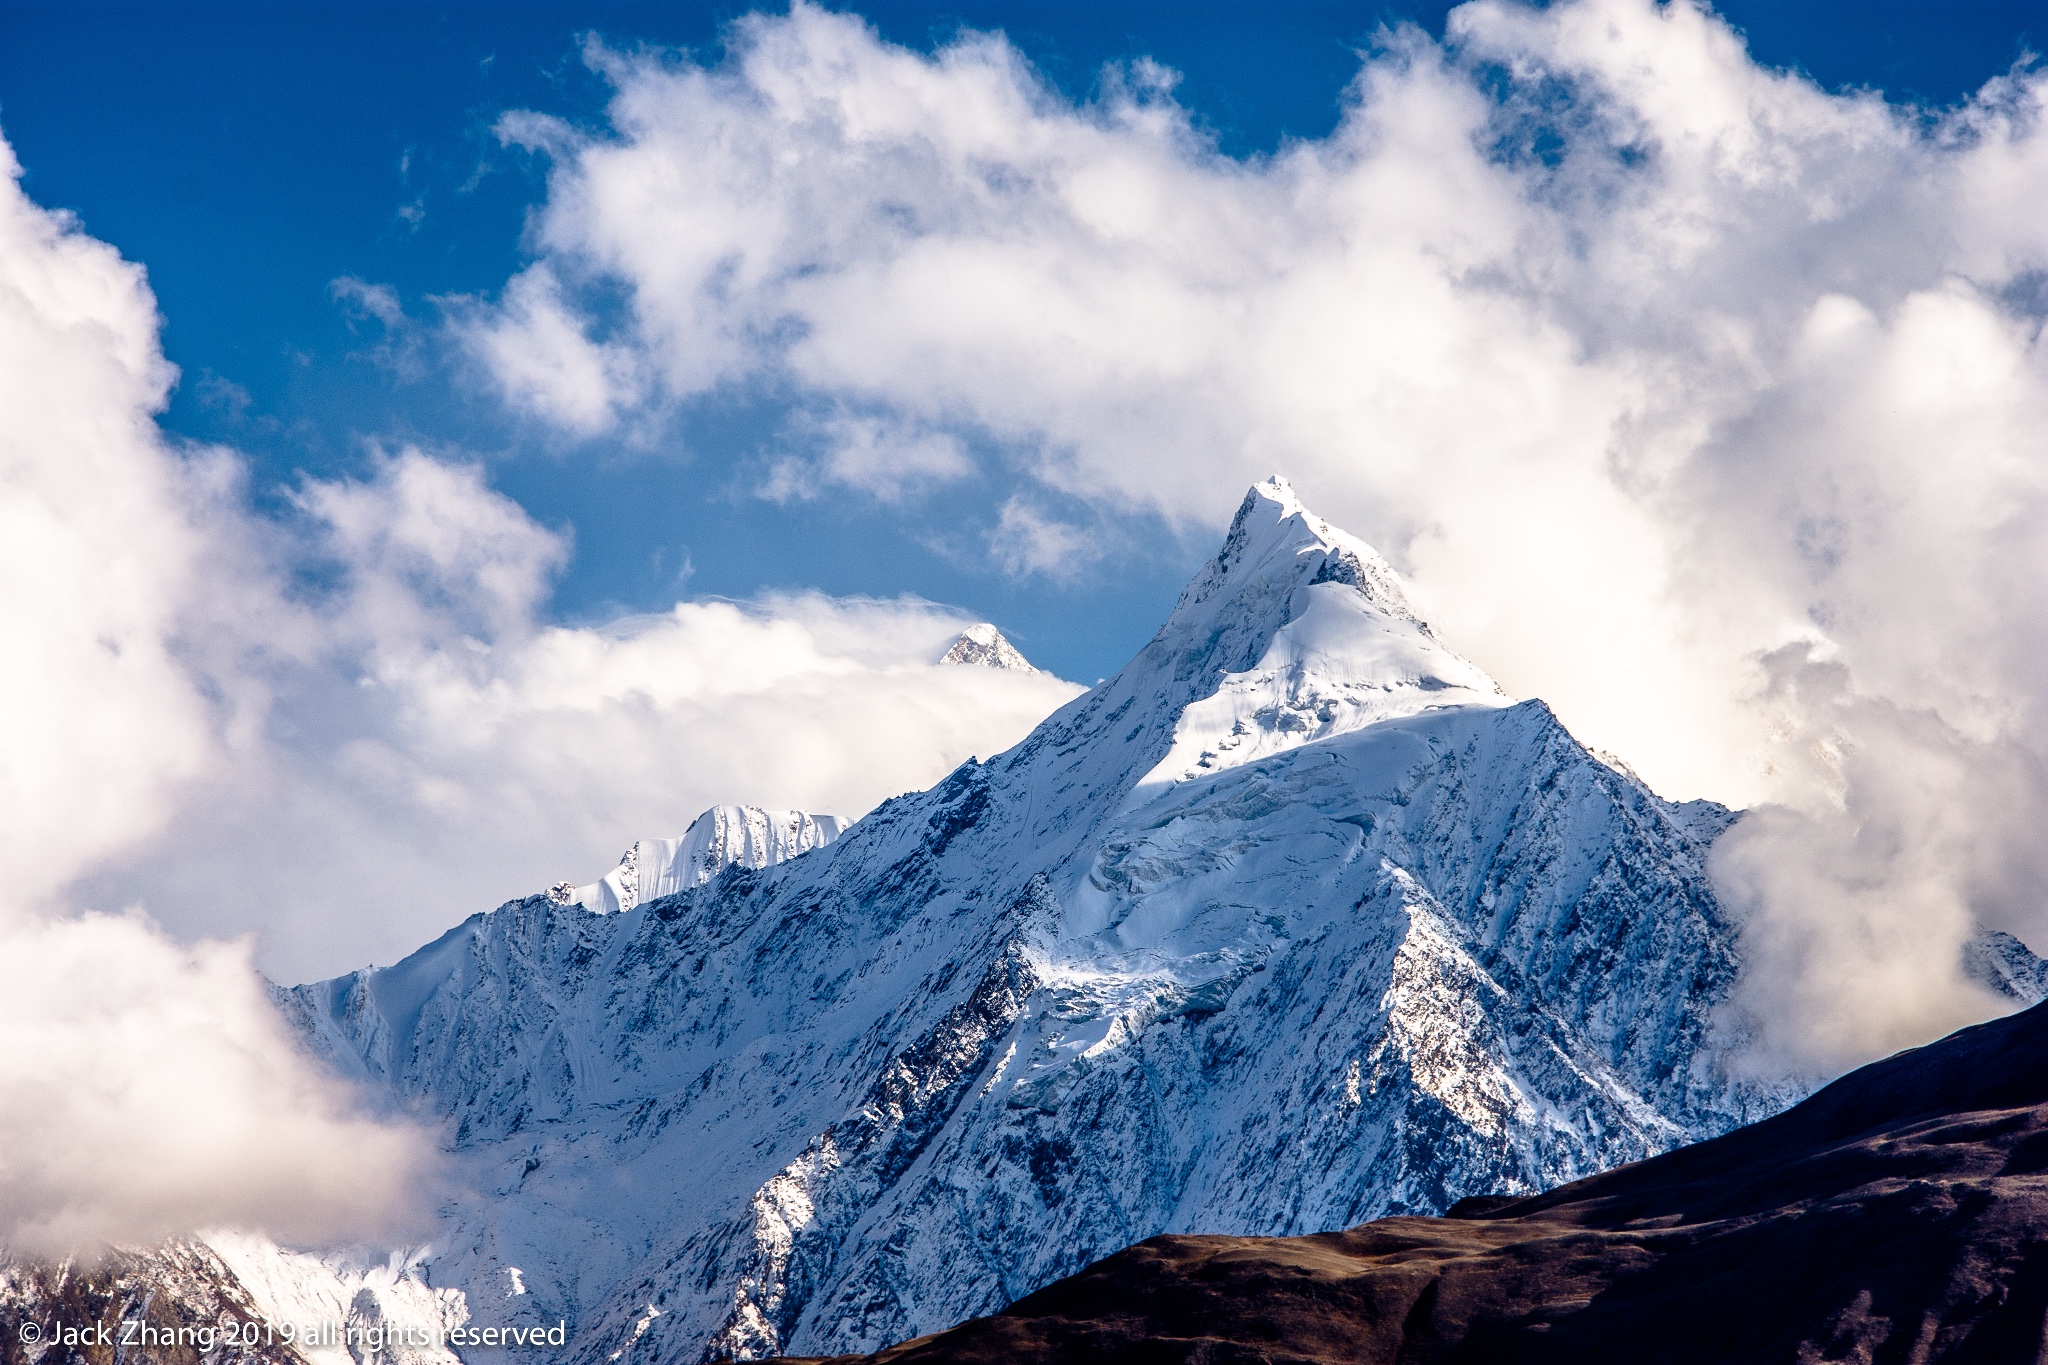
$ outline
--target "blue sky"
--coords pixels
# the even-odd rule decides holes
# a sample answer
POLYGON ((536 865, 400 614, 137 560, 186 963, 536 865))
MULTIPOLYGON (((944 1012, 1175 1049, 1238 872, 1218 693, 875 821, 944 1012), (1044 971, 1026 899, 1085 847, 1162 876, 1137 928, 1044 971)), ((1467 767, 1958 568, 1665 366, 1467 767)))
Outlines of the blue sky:
MULTIPOLYGON (((415 439, 488 459, 494 480, 548 526, 575 528, 578 544, 553 606, 574 621, 665 607, 680 594, 746 596, 766 588, 815 587, 834 594, 914 594, 962 605, 1010 626, 1033 659, 1083 681, 1111 670, 1147 636, 1207 546, 1207 533, 1136 512, 1104 527, 1117 552, 1068 576, 1016 575, 961 549, 1006 491, 1000 478, 972 478, 905 505, 837 497, 777 504, 731 492, 729 459, 771 441, 779 413, 774 393, 707 405, 653 443, 567 442, 513 418, 429 351, 403 373, 374 359, 383 329, 337 303, 330 282, 345 276, 391 287, 410 316, 432 320, 437 296, 494 296, 525 260, 521 223, 545 195, 544 160, 501 145, 491 127, 504 110, 528 108, 600 128, 609 87, 578 58, 579 35, 689 49, 710 61, 736 5, 633 3, 185 3, 7 0, 0 4, 0 124, 27 170, 23 188, 42 205, 74 209, 88 231, 146 266, 165 319, 164 348, 184 373, 163 422, 172 432, 244 451, 264 502, 303 471, 323 477, 364 468, 367 442, 415 439)), ((1185 75, 1175 95, 1231 156, 1268 154, 1287 138, 1324 138, 1378 25, 1407 20, 1440 36, 1447 6, 1407 4, 886 4, 861 10, 889 39, 927 51, 965 26, 1002 30, 1067 95, 1089 99, 1105 65, 1150 56, 1185 75)), ((2043 6, 2031 3, 1743 3, 1722 6, 1763 64, 1798 67, 1829 88, 1864 85, 1939 105, 1959 100, 2043 38, 2043 6)))

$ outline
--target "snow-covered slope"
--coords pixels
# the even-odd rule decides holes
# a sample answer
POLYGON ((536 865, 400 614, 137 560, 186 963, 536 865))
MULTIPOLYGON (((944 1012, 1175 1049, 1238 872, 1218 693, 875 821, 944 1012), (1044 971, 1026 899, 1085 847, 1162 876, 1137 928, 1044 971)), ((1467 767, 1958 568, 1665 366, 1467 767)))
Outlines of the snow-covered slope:
MULTIPOLYGON (((359 1360, 374 1359, 377 1365, 454 1365, 462 1359, 447 1345, 448 1333, 471 1320, 472 1297, 458 1289, 434 1287, 426 1270, 426 1249, 412 1248, 381 1255, 347 1251, 319 1254, 283 1249, 263 1236, 218 1231, 207 1236, 202 1247, 226 1267, 262 1319, 274 1327, 292 1326, 297 1357, 310 1365, 358 1365, 359 1360)), ((474 1305, 488 1315, 497 1296, 485 1294, 474 1305)))
POLYGON ((1734 1126, 1793 1097, 1722 1073, 1708 1019, 1738 968, 1732 933, 1702 870, 1706 845, 1732 817, 1716 806, 1672 806, 1585 752, 1539 702, 1515 703, 1432 635, 1376 553, 1307 512, 1277 479, 1249 493, 1222 548, 1132 664, 1049 719, 1017 748, 880 807, 827 847, 763 869, 740 866, 602 915, 540 895, 474 918, 397 967, 293 991, 301 1026, 350 1070, 443 1117, 466 1182, 422 1271, 508 1322, 571 1320, 574 1360, 682 1360, 875 1346, 985 1311, 1125 1244, 1163 1230, 1289 1233, 1341 1226, 1393 1210, 1437 1211, 1465 1193, 1534 1189, 1734 1126))

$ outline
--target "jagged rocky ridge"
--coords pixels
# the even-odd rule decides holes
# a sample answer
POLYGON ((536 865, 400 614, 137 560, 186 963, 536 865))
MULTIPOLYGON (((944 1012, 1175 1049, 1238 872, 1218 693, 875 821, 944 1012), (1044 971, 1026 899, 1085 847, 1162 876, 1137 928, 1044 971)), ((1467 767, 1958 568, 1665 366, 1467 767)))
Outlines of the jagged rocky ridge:
POLYGON ((1723 1130, 1781 1107, 1794 1092, 1724 1075, 1709 1020, 1738 968, 1733 934, 1704 877, 1705 849, 1732 816, 1712 804, 1671 805, 1585 752, 1540 702, 1515 703, 1433 637, 1374 551, 1315 518, 1276 480, 1248 494, 1221 550, 1137 659, 1005 753, 879 808, 825 849, 600 915, 538 896, 477 917, 393 969, 297 990, 295 1006, 310 1035, 344 1068, 441 1117, 469 1179, 423 1272, 507 1311, 575 1323, 573 1359, 683 1360, 872 1348, 994 1309, 1117 1248, 1164 1230, 1283 1235, 1347 1226, 1384 1213, 1436 1212, 1470 1192, 1537 1190, 1723 1130))
POLYGON ((316 1365, 268 1328, 264 1308, 217 1253, 200 1242, 180 1241, 158 1248, 109 1248, 104 1255, 46 1264, 0 1254, 0 1365, 82 1365, 86 1362, 132 1361, 163 1365, 316 1365))
POLYGON ((843 1365, 1080 1365, 1109 1360, 1280 1365, 1573 1365, 1594 1361, 1656 1361, 1666 1365, 1721 1365, 1741 1361, 1909 1361, 1929 1365, 2039 1361, 2048 1345, 2048 1006, 2040 1006, 1859 1069, 1777 1118, 1527 1200, 1465 1200, 1448 1219, 1401 1217, 1305 1238, 1161 1237, 1122 1251, 989 1317, 843 1365))

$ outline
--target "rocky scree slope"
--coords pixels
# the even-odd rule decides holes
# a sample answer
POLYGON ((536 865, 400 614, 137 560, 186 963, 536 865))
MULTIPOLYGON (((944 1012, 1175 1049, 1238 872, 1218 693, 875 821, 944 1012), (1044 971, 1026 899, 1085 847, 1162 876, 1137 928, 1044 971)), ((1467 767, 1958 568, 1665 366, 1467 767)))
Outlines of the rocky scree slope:
POLYGON ((1726 1076, 1708 1021, 1739 967, 1732 928, 1709 890, 1702 860, 1730 813, 1707 803, 1672 805, 1589 755, 1539 702, 1516 703, 1434 637, 1375 552, 1309 513, 1278 479, 1251 490, 1218 553, 1135 660, 1006 752, 880 807, 827 847, 603 913, 537 896, 475 918, 394 968, 296 990, 291 1002, 310 1038, 342 1067, 442 1120, 466 1181, 421 1272, 510 1321, 571 1319, 576 1360, 680 1361, 873 1348, 998 1308, 1132 1241, 1179 1230, 1271 1235, 1319 1231, 1390 1213, 1433 1213, 1474 1192, 1532 1192, 1715 1133, 1782 1107, 1794 1092, 1726 1076))

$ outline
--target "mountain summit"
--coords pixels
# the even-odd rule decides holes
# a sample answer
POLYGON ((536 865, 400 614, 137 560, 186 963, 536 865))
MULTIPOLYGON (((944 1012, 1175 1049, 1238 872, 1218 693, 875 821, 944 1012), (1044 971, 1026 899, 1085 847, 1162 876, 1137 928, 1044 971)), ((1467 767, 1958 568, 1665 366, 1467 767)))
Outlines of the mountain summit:
POLYGON ((1136 786, 1143 791, 1404 716, 1451 706, 1505 706, 1511 701, 1484 672, 1443 646, 1410 606, 1395 571, 1368 545, 1331 526, 1302 505, 1286 480, 1276 477, 1252 487, 1241 504, 1218 555, 1190 582, 1158 636, 1126 671, 1167 665, 1184 687, 1160 686, 1151 701, 1175 716, 1174 744, 1136 786))
POLYGON ((938 661, 942 664, 978 666, 1033 673, 1038 671, 992 623, 979 623, 969 627, 960 634, 938 661))
MULTIPOLYGON (((573 1361, 676 1361, 870 1349, 990 1310, 1157 1232, 1292 1234, 1343 1227, 1389 1212, 1437 1213, 1465 1194, 1534 1191, 1732 1127, 1793 1097, 1725 1074, 1708 1020, 1738 969, 1733 932, 1703 872, 1706 847, 1733 816, 1704 802, 1673 806, 1586 752, 1539 701, 1515 702, 1434 636, 1378 554, 1312 514, 1279 479, 1249 491, 1220 549, 1134 660, 1006 752, 890 802, 810 852, 600 907, 538 895, 477 916, 396 967, 290 991, 285 1002, 318 1047, 401 1102, 443 1117, 465 1186, 443 1210, 441 1236, 405 1273, 508 1324, 571 1322, 573 1361)), ((246 1280, 268 1273, 245 1248, 234 1262, 246 1280)))

